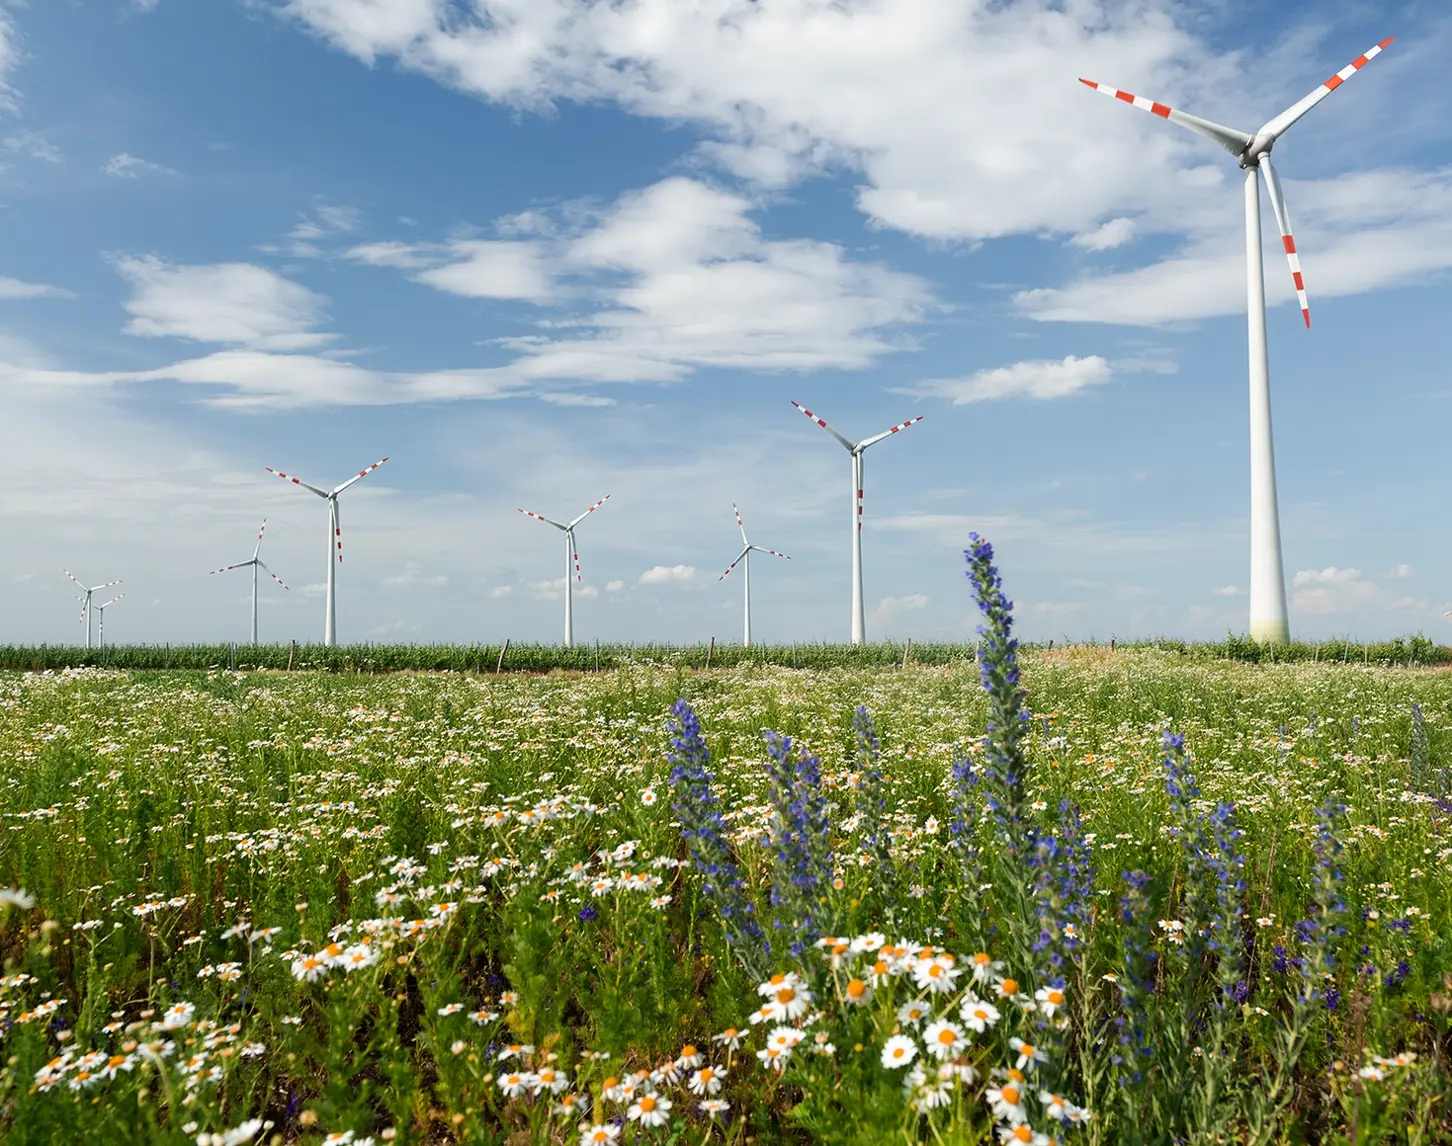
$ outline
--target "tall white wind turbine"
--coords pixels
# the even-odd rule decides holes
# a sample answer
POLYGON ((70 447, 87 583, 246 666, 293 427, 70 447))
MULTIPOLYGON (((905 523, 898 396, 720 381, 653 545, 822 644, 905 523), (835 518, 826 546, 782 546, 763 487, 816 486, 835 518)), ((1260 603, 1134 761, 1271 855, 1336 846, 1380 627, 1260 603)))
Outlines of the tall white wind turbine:
POLYGON ((753 545, 748 539, 738 507, 733 502, 733 510, 743 543, 743 547, 738 556, 718 579, 723 580, 740 564, 742 568, 742 574, 744 598, 743 647, 751 647, 751 613, 749 567, 749 554, 753 551, 762 552, 769 555, 790 560, 790 556, 774 550, 753 545))
POLYGON ((253 557, 246 561, 210 571, 209 576, 241 568, 252 568, 251 619, 251 644, 255 647, 258 643, 258 569, 266 571, 270 577, 285 589, 290 588, 260 560, 260 550, 266 523, 264 518, 258 533, 253 557))
POLYGON ((342 552, 338 498, 341 493, 388 461, 389 457, 385 456, 377 462, 356 474, 329 491, 310 485, 291 475, 266 467, 267 471, 283 479, 310 491, 327 500, 329 508, 328 560, 324 644, 330 647, 336 645, 336 565, 342 562, 342 552))
POLYGON ((123 599, 126 594, 120 594, 105 602, 94 606, 98 619, 98 644, 100 649, 104 650, 104 610, 123 599))
POLYGON ((869 447, 923 420, 922 415, 855 443, 840 433, 811 411, 792 400, 794 407, 829 433, 849 451, 852 461, 852 644, 862 644, 865 640, 865 617, 863 587, 861 538, 863 510, 863 455, 869 447))
POLYGON ((1392 43, 1393 36, 1371 48, 1302 99, 1268 121, 1254 135, 1232 129, 1133 94, 1081 78, 1088 87, 1180 125, 1216 143, 1235 156, 1244 173, 1248 311, 1251 481, 1250 633, 1254 639, 1277 643, 1286 641, 1289 635, 1279 529, 1271 418, 1258 170, 1264 177, 1306 328, 1310 328, 1310 315, 1302 272, 1280 181, 1269 157, 1276 142, 1296 121, 1392 43))
POLYGON ((120 578, 94 587, 87 588, 72 574, 67 570, 62 569, 65 575, 83 590, 84 595, 78 599, 82 601, 82 607, 78 620, 86 625, 86 640, 85 647, 88 651, 92 646, 89 614, 92 607, 92 597, 94 593, 121 583, 120 578))
POLYGON ((525 509, 517 510, 526 516, 555 527, 564 533, 565 545, 564 612, 564 647, 569 648, 573 646, 572 601, 571 571, 577 580, 582 580, 574 530, 583 520, 602 506, 613 495, 607 494, 567 524, 561 523, 525 509))

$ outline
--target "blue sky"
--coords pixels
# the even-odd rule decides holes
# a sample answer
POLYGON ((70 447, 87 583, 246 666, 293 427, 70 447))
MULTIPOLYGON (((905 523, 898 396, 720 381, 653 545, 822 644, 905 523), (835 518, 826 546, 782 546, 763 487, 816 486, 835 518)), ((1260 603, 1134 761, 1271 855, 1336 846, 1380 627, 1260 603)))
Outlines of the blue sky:
POLYGON ((1217 637, 1246 630, 1248 457, 1240 173, 1212 144, 1079 86, 1084 75, 1250 131, 1386 35, 1396 43, 1292 129, 1276 149, 1310 293, 1314 329, 1302 329, 1268 207, 1263 215, 1281 523, 1293 635, 1446 634, 1452 583, 1443 455, 1452 404, 1444 347, 1452 262, 1452 111, 1440 75, 1452 43, 1452 19, 1439 4, 1255 3, 741 0, 0 0, 0 437, 7 477, 0 489, 0 640, 63 642, 81 635, 64 566, 90 583, 123 578, 108 638, 175 642, 245 638, 247 577, 206 571, 248 557, 259 520, 269 518, 263 558, 292 588, 263 591, 263 640, 320 636, 326 507, 262 467, 330 486, 386 454, 390 463, 343 495, 340 640, 558 640, 562 565, 558 535, 515 509, 569 518, 608 492, 613 499, 581 528, 577 640, 738 640, 741 587, 716 580, 739 548, 730 506, 739 502, 754 541, 793 556, 753 567, 754 636, 775 641, 843 640, 849 631, 849 457, 788 403, 802 401, 855 439, 921 414, 923 422, 868 452, 864 542, 869 637, 968 638, 974 626, 960 555, 973 529, 994 541, 1028 638, 1217 637))

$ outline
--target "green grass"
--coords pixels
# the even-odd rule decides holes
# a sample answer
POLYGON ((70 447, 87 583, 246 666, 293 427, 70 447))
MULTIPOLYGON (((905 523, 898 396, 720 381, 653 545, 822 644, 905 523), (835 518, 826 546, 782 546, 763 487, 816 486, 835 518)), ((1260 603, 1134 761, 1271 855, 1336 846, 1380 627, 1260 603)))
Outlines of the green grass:
MULTIPOLYGON (((0 1138, 27 1143, 190 1142, 259 1117, 286 1141, 318 1142, 330 1131, 410 1142, 578 1142, 581 1115, 553 1113, 564 1093, 586 1096, 607 1120, 629 1109, 602 1096, 607 1079, 657 1067, 691 1043, 726 1074, 727 1113, 707 1122, 683 1079, 654 1084, 675 1105, 659 1130, 629 1120, 617 1141, 997 1142, 984 1090, 1012 1060, 1011 1033, 1048 1048, 1042 1076, 1094 1118, 1066 1132, 1028 1101, 1034 1130, 1085 1143, 1200 1141, 1449 1142, 1447 996, 1452 993, 1452 809, 1444 786, 1452 749, 1452 673, 1374 664, 1439 661, 1447 650, 1408 642, 1378 652, 1292 646, 1262 664, 1228 646, 1030 651, 1023 656, 1032 721, 1030 791, 1045 831, 1065 798, 1079 809, 1097 867, 1090 923, 1068 976, 1068 1009, 1050 1021, 1004 1002, 1004 1020, 972 1040, 975 1078, 950 1081, 945 1106, 917 1111, 879 1053, 915 992, 911 975, 893 977, 860 1009, 840 996, 864 958, 833 968, 820 951, 761 956, 730 948, 671 812, 665 714, 683 696, 701 716, 734 852, 769 935, 788 934, 796 921, 767 897, 774 871, 762 730, 780 729, 820 755, 838 880, 814 907, 823 929, 1016 959, 998 890, 983 890, 951 841, 953 760, 977 750, 987 710, 969 648, 915 645, 904 669, 901 646, 822 646, 792 650, 716 647, 710 672, 702 650, 601 648, 601 671, 494 675, 497 647, 298 649, 292 673, 219 671, 230 649, 107 649, 113 668, 0 676, 0 886, 25 887, 35 906, 1 908, 0 1138), (1225 1022, 1207 1007, 1216 964, 1186 966, 1159 924, 1187 907, 1185 854, 1164 784, 1159 736, 1168 727, 1185 734, 1203 810, 1233 800, 1243 837, 1248 998, 1225 1022), (1314 901, 1316 808, 1343 801, 1345 934, 1336 938, 1336 1009, 1299 1007, 1300 973, 1275 969, 1275 947, 1303 953, 1294 928, 1314 901), (756 1059, 774 1022, 748 1027, 761 967, 800 972, 820 1014, 779 1074, 756 1059), (1159 956, 1148 1077, 1135 1078, 1118 1042, 1126 943, 1147 931, 1159 956), (881 738, 892 870, 867 862, 852 709, 869 707, 881 738), (304 982, 294 964, 334 939, 378 961, 304 982), (568 1072, 561 1097, 508 1097, 497 1079, 517 1067, 568 1072), (1141 917, 1125 923, 1119 909, 1130 869, 1150 876, 1141 917), (1295 1023, 1303 1039, 1278 1106, 1265 1101, 1295 1023), (734 1052, 710 1041, 728 1026, 749 1031, 734 1052), (1425 743, 1414 745, 1411 704, 1423 711, 1425 743), (524 1058, 496 1058, 509 1042, 534 1047, 524 1058), (69 1053, 44 1090, 44 1064, 69 1053), (78 1058, 101 1055, 80 1085, 78 1058), (138 671, 163 654, 173 671, 138 671)), ((77 664, 76 650, 0 649, 5 666, 77 664)), ((513 670, 559 668, 559 648, 510 647, 513 670)), ((237 651, 238 663, 283 667, 285 647, 237 651)), ((1002 972, 1042 986, 1043 968, 1013 964, 1002 972)), ((580 648, 574 667, 594 669, 594 648, 580 648)))
MULTIPOLYGON (((329 648, 319 645, 112 645, 105 649, 58 645, 0 645, 0 671, 36 671, 81 667, 145 670, 278 669, 366 672, 405 671, 491 673, 495 672, 596 671, 644 665, 696 668, 751 665, 802 668, 883 668, 908 662, 923 665, 956 665, 974 660, 976 645, 950 642, 877 642, 858 646, 827 643, 743 646, 727 643, 679 645, 585 644, 569 649, 557 644, 387 645, 346 645, 329 648)), ((1117 648, 1151 648, 1195 660, 1229 659, 1259 663, 1331 662, 1406 666, 1452 664, 1452 648, 1418 635, 1371 643, 1336 640, 1268 645, 1232 635, 1222 642, 1190 642, 1162 639, 1117 644, 1117 648)), ((1049 642, 1025 647, 1043 649, 1056 647, 1049 642)))

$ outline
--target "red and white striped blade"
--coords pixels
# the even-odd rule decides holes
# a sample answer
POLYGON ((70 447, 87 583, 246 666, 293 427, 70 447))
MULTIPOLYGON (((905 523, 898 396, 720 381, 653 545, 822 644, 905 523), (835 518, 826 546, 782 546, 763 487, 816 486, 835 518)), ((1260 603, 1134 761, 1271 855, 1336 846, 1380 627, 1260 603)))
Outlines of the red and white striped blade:
POLYGON ((249 562, 230 565, 209 571, 209 575, 213 575, 229 571, 252 564, 252 562, 249 562))
POLYGON ((120 594, 107 601, 103 604, 97 606, 98 610, 102 610, 116 603, 120 600, 124 598, 125 594, 120 594))
POLYGON ((333 499, 332 504, 333 511, 331 520, 336 548, 337 560, 341 564, 343 559, 342 550, 340 517, 338 511, 336 499, 333 499))
POLYGON ((332 495, 335 496, 380 467, 380 466, 388 461, 390 457, 386 456, 365 469, 361 471, 338 486, 332 491, 332 495))
POLYGON ((826 421, 810 410, 793 400, 790 403, 806 416, 831 434, 850 451, 856 448, 855 444, 828 424, 826 421))
POLYGON ((521 508, 516 511, 530 518, 541 521, 554 527, 564 530, 568 528, 566 525, 548 518, 542 515, 521 508))
POLYGON ((1292 232, 1284 196, 1277 174, 1267 154, 1260 159, 1259 166, 1264 177, 1290 268, 1299 306, 1307 329, 1311 326, 1308 302, 1296 244, 1292 232))
POLYGON ((63 569, 63 571, 68 578, 84 589, 84 585, 72 574, 67 570, 63 569))
POLYGON ((259 559, 256 563, 258 567, 267 572, 269 576, 286 590, 291 590, 288 586, 259 559))
POLYGON ((116 579, 94 587, 87 591, 92 592, 97 592, 103 589, 122 583, 122 579, 116 579))
POLYGON ((260 554, 260 548, 265 530, 267 519, 263 519, 257 537, 254 552, 254 559, 260 554))
POLYGON ((718 582, 725 579, 748 553, 752 547, 748 545, 718 578, 718 582))
POLYGON ((605 502, 609 500, 612 494, 607 494, 570 522, 567 528, 572 529, 592 513, 599 509, 605 502))
POLYGON ((299 478, 274 469, 271 467, 264 467, 268 472, 272 473, 282 479, 309 490, 322 497, 326 498, 329 496, 328 492, 303 481, 299 478))
POLYGON ((881 433, 864 440, 858 444, 857 449, 862 450, 899 432, 923 420, 925 416, 921 415, 897 425, 881 433))
POLYGON ((749 545, 743 521, 737 505, 733 502, 733 511, 744 545, 749 545))
POLYGON ((86 617, 87 609, 89 605, 89 598, 81 598, 83 603, 78 618, 78 623, 83 623, 86 617))
POLYGON ((578 582, 582 582, 582 575, 579 557, 577 549, 572 546, 572 554, 575 574, 578 582))
POLYGON ((791 559, 789 555, 773 550, 760 547, 753 547, 756 551, 765 553, 773 556, 790 560, 791 559))
POLYGON ((1179 110, 1158 102, 1081 77, 1080 82, 1103 95, 1116 99, 1176 123, 1209 139, 1223 147, 1233 155, 1240 155, 1253 141, 1253 137, 1245 133, 1179 110))
POLYGON ((1392 43, 1395 37, 1389 37, 1368 50, 1299 101, 1266 123, 1259 133, 1268 135, 1273 139, 1278 138, 1303 115, 1351 77, 1392 43))

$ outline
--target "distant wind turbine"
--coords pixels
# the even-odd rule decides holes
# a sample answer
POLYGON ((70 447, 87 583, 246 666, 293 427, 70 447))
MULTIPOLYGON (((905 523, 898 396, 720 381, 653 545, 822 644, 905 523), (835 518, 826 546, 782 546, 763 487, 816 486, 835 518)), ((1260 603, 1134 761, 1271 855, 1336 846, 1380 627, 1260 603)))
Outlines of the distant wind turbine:
POLYGON ((751 647, 751 609, 749 567, 749 553, 755 551, 790 560, 789 555, 754 545, 749 542, 739 510, 733 502, 733 509, 743 543, 743 549, 718 580, 723 580, 741 563, 744 598, 743 647, 751 647))
POLYGON ((342 492, 389 460, 386 456, 329 491, 310 485, 291 475, 266 467, 267 471, 283 479, 310 491, 325 499, 329 506, 328 562, 324 643, 328 647, 336 645, 336 565, 342 562, 342 553, 338 497, 342 492))
POLYGON ((1271 415, 1258 171, 1264 176, 1306 328, 1310 327, 1309 307, 1297 250, 1280 181, 1269 157, 1274 144, 1296 121, 1392 43, 1390 37, 1370 49, 1296 103, 1267 122, 1253 135, 1209 121, 1157 102, 1086 79, 1080 81, 1096 91, 1176 123, 1220 145, 1234 156, 1244 172, 1249 348, 1251 479, 1250 634, 1257 640, 1279 643, 1287 640, 1289 631, 1280 540, 1271 415))
POLYGON ((98 617, 98 643, 101 650, 105 649, 104 636, 104 610, 123 599, 126 594, 120 594, 105 602, 94 607, 98 617))
POLYGON ((793 401, 792 405, 838 440, 851 453, 853 503, 852 518, 852 644, 862 644, 865 640, 865 616, 863 587, 861 537, 863 510, 863 455, 869 447, 923 420, 922 415, 855 443, 840 433, 810 410, 793 401))
POLYGON ((78 621, 86 624, 86 641, 85 646, 88 651, 92 647, 91 636, 91 627, 89 617, 93 594, 107 588, 121 583, 120 579, 115 580, 90 588, 85 587, 76 577, 67 570, 62 569, 65 575, 83 590, 85 596, 77 598, 83 602, 78 621))
POLYGON ((258 643, 258 569, 266 571, 270 577, 285 589, 290 588, 260 560, 260 550, 266 523, 264 518, 258 533, 253 557, 249 560, 210 571, 209 576, 241 568, 252 568, 251 619, 251 644, 255 647, 258 643))
POLYGON ((562 531, 565 536, 564 621, 564 648, 573 647, 572 600, 572 571, 576 580, 582 580, 578 554, 574 536, 575 529, 583 520, 602 506, 613 495, 607 494, 567 524, 560 523, 536 513, 522 509, 517 510, 526 516, 545 523, 562 531))

